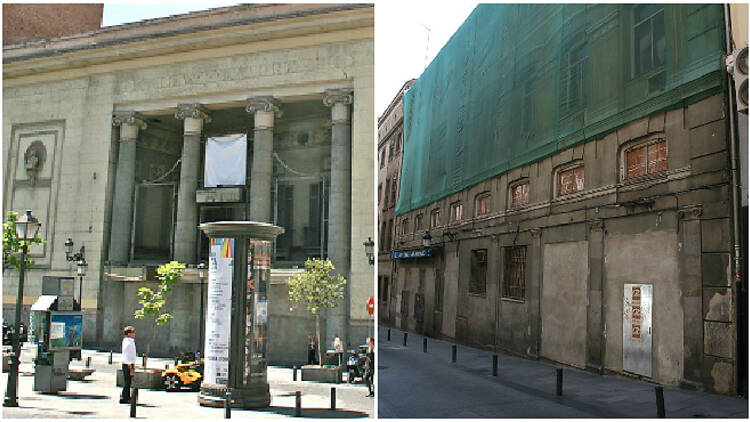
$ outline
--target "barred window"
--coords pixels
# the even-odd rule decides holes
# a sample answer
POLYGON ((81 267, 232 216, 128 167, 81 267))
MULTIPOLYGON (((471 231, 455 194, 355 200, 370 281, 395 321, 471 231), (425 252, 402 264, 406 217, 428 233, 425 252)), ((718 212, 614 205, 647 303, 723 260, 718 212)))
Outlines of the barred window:
POLYGON ((503 297, 512 299, 525 300, 525 275, 526 253, 526 246, 514 246, 505 248, 504 272, 503 297))
POLYGON ((479 216, 487 214, 491 211, 490 207, 491 197, 490 193, 484 193, 477 196, 475 200, 475 216, 479 216))
POLYGON ((487 249, 479 249, 477 250, 472 250, 471 255, 471 274, 469 286, 469 293, 474 294, 486 294, 487 251, 487 249))

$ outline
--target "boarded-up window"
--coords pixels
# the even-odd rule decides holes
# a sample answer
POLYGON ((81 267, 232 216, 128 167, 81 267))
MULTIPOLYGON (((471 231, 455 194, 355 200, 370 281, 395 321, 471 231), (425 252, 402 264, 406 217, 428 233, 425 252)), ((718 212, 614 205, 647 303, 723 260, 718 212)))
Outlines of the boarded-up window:
POLYGON ((491 200, 491 196, 488 192, 477 196, 475 200, 475 216, 479 216, 487 214, 491 211, 490 204, 491 200))
POLYGON ((462 220, 462 216, 463 204, 459 202, 451 205, 451 210, 450 221, 453 222, 462 220))
POLYGON ((577 192, 582 191, 584 187, 584 169, 583 165, 578 167, 558 172, 558 196, 561 196, 577 192))
POLYGON ((474 294, 486 294, 487 251, 487 249, 479 249, 477 250, 472 250, 471 255, 471 274, 469 286, 469 293, 474 294))
POLYGON ((662 141, 654 144, 647 145, 632 149, 626 152, 626 179, 638 177, 667 170, 667 148, 666 141, 662 141))
POLYGON ((526 247, 524 246, 505 247, 505 263, 503 293, 503 297, 520 300, 525 300, 525 277, 526 247))
POLYGON ((529 183, 525 182, 516 185, 511 188, 511 208, 516 208, 528 204, 529 198, 529 183))
POLYGON ((431 211, 430 216, 430 228, 433 228, 439 226, 440 222, 440 211, 439 209, 435 209, 431 211))

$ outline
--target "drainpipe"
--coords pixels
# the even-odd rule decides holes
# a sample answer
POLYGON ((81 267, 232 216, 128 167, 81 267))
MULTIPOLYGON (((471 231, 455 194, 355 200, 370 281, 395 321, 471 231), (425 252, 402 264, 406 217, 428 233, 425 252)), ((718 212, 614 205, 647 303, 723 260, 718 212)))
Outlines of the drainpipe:
MULTIPOLYGON (((732 219, 733 231, 735 288, 733 290, 733 296, 737 299, 740 292, 743 281, 742 269, 741 265, 742 261, 740 221, 739 190, 738 174, 737 165, 738 161, 736 127, 735 117, 736 111, 734 91, 734 82, 726 70, 726 66, 723 66, 723 72, 727 81, 728 93, 729 122, 730 126, 730 161, 732 200, 732 219)), ((725 31, 726 53, 728 55, 732 53, 731 26, 730 19, 730 10, 728 4, 724 4, 725 31)), ((735 385, 738 385, 738 371, 735 371, 735 385)), ((741 306, 741 300, 734 302, 741 306)), ((736 359, 740 359, 739 354, 736 359)), ((739 341, 737 345, 739 348, 739 341)))

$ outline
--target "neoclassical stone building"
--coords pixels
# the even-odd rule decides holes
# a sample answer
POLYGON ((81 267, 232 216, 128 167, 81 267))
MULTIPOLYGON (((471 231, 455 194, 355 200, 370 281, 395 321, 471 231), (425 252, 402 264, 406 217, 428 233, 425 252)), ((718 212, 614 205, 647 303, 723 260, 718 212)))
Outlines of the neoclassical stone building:
MULTIPOLYGON (((367 335, 369 320, 364 304, 374 291, 374 276, 361 243, 373 234, 373 7, 369 5, 294 5, 250 5, 222 8, 104 28, 78 35, 8 46, 3 48, 3 138, 4 182, 3 211, 31 209, 40 218, 45 244, 32 250, 36 264, 27 277, 24 298, 25 311, 41 293, 42 276, 73 276, 76 269, 65 260, 64 241, 72 237, 77 247, 85 244, 88 269, 83 288, 84 343, 91 347, 110 347, 118 343, 122 324, 133 323, 137 287, 155 282, 155 266, 172 259, 194 266, 208 259, 208 241, 197 228, 200 223, 225 220, 271 221, 287 230, 275 243, 270 298, 270 360, 279 362, 303 359, 307 335, 314 333, 314 321, 302 310, 290 311, 285 280, 303 267, 306 257, 329 257, 348 280, 345 302, 327 316, 326 339, 338 335, 350 345, 361 342, 367 335), (32 145, 42 153, 42 163, 29 171, 24 160, 32 145)), ((166 353, 201 348, 206 285, 196 269, 189 269, 169 305, 175 318, 169 328, 158 332, 151 349, 166 353)), ((18 273, 5 268, 3 310, 6 317, 13 315, 18 273)), ((135 325, 142 334, 148 326, 135 325)))

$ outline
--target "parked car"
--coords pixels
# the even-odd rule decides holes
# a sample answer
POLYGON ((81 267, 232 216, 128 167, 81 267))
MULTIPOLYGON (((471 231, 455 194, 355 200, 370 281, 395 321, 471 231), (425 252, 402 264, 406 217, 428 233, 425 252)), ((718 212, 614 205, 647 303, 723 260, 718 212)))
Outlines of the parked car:
POLYGON ((185 360, 178 357, 178 364, 162 373, 163 383, 165 390, 169 392, 179 391, 188 386, 192 391, 199 391, 203 379, 204 361, 201 357, 200 361, 194 360, 185 360))

